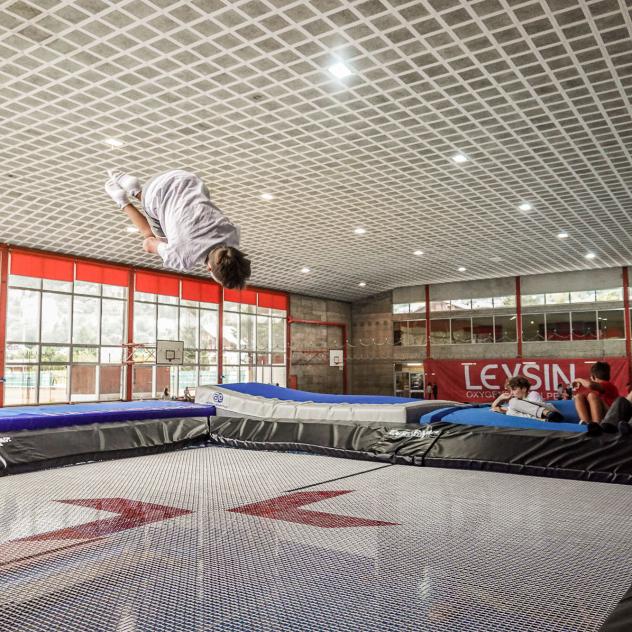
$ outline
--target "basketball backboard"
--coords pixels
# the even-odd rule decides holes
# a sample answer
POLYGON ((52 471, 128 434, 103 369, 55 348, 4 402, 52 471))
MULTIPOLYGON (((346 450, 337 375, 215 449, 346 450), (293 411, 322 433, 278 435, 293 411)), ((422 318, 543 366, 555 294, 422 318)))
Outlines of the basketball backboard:
POLYGON ((156 364, 163 365, 183 365, 184 341, 177 341, 157 340, 156 353, 156 364))

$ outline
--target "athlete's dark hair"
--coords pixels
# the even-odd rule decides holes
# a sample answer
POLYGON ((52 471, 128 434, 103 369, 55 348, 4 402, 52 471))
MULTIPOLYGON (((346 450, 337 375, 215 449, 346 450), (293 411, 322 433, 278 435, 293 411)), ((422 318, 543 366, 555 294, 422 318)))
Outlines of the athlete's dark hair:
POLYGON ((591 377, 597 379, 608 381, 610 380, 610 374, 611 370, 610 365, 606 362, 602 362, 598 361, 592 365, 591 370, 591 377))
POLYGON ((251 274, 251 263, 247 256, 236 248, 223 246, 217 249, 215 256, 210 256, 210 270, 218 282, 228 289, 240 289, 244 287, 251 274))
POLYGON ((522 376, 515 376, 508 380, 508 385, 510 389, 517 388, 525 388, 528 390, 530 389, 531 385, 529 381, 526 377, 522 376))

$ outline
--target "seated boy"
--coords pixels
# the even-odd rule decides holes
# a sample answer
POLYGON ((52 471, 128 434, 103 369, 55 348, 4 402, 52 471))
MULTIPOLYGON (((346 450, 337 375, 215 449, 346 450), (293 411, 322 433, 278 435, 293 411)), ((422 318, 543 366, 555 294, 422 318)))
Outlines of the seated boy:
POLYGON ((618 429, 621 434, 627 435, 632 432, 631 421, 632 423, 632 389, 625 398, 621 396, 614 400, 614 401, 604 416, 600 425, 603 431, 608 432, 616 432, 618 429))
POLYGON ((523 376, 516 376, 508 380, 507 385, 507 391, 498 396, 491 406, 491 410, 513 416, 524 417, 548 421, 562 421, 562 415, 553 406, 545 403, 538 392, 530 390, 531 385, 528 379, 523 376), (506 409, 501 406, 505 403, 507 403, 506 409))
POLYGON ((616 386, 610 382, 610 364, 598 361, 591 366, 590 380, 579 378, 575 379, 574 385, 584 387, 585 391, 576 393, 574 397, 575 405, 581 423, 587 425, 591 423, 600 424, 609 408, 619 396, 619 392, 616 386))
POLYGON ((145 252, 159 254, 165 266, 176 270, 187 271, 202 263, 206 265, 212 277, 223 286, 231 289, 243 287, 250 276, 251 268, 250 260, 239 250, 239 229, 228 220, 212 202, 208 191, 202 180, 193 174, 180 170, 174 170, 155 176, 143 188, 137 177, 119 173, 111 173, 105 185, 106 192, 119 207, 127 214, 144 238, 143 245, 145 252), (145 216, 129 202, 128 193, 142 203, 145 216))

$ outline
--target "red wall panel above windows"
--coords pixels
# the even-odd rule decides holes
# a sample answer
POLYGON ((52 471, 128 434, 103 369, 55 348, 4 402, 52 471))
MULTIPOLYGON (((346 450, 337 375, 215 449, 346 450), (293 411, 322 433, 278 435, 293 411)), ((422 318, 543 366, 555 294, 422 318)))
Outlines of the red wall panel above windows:
POLYGON ((17 251, 11 251, 10 273, 14 275, 27 276, 60 281, 67 281, 72 282, 74 279, 74 263, 73 259, 67 259, 59 257, 53 257, 17 251))
POLYGON ((179 297, 179 278, 171 276, 147 272, 137 271, 135 275, 135 291, 147 293, 179 297))
POLYGON ((221 300, 221 287, 218 285, 209 281, 201 280, 199 281, 191 279, 182 279, 182 298, 186 300, 207 302, 210 303, 219 303, 221 300))
POLYGON ((127 287, 128 283, 128 277, 129 273, 127 269, 106 265, 78 261, 76 264, 76 279, 80 281, 127 287))
POLYGON ((248 289, 238 290, 224 289, 224 301, 228 301, 232 302, 245 304, 256 305, 257 303, 257 291, 248 289))
POLYGON ((288 307, 288 299, 287 295, 281 293, 258 291, 258 305, 261 307, 287 311, 288 307))

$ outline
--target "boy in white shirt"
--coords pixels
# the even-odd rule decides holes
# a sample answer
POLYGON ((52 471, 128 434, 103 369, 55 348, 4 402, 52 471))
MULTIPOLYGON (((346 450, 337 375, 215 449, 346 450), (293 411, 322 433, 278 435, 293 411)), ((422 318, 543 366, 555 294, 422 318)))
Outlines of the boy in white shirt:
POLYGON ((166 267, 186 272, 201 263, 206 264, 212 277, 223 286, 231 289, 243 287, 250 276, 251 261, 239 250, 239 229, 228 220, 212 202, 207 188, 199 177, 182 170, 174 170, 156 176, 148 181, 143 188, 137 177, 121 173, 110 173, 104 190, 128 216, 143 236, 143 248, 145 252, 158 254, 166 267), (128 200, 128 193, 142 203, 144 215, 128 200))
POLYGON ((523 376, 516 376, 507 381, 507 390, 496 398, 491 407, 494 412, 506 414, 512 416, 524 417, 546 421, 562 421, 562 415, 552 406, 544 402, 540 394, 536 391, 529 390, 531 385, 528 379, 523 376), (507 402, 507 408, 501 407, 507 402))

